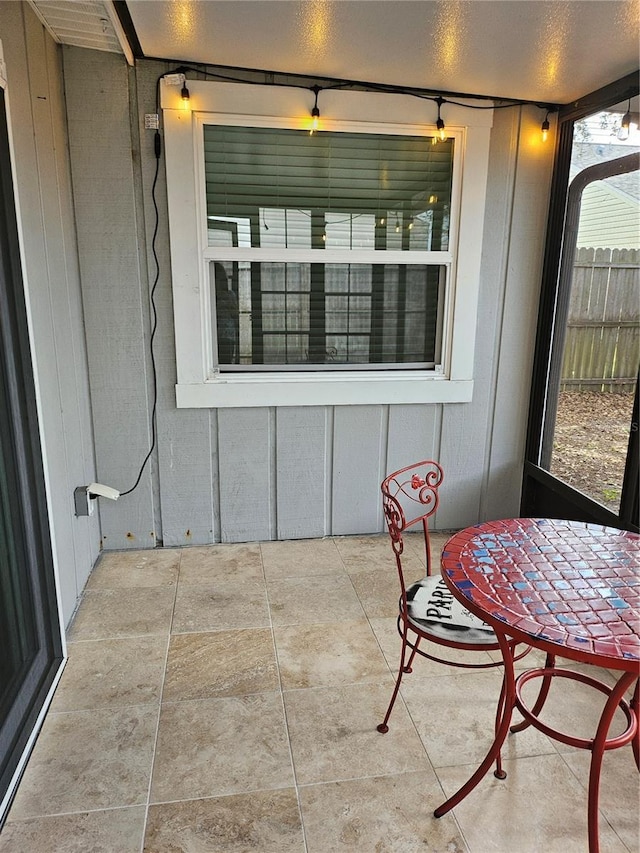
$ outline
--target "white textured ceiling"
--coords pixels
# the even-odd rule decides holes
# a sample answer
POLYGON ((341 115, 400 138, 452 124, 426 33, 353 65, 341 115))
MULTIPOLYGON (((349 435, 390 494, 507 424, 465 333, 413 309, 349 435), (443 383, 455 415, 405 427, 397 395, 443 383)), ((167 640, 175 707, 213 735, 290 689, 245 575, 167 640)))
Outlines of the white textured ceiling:
POLYGON ((130 0, 126 2, 145 56, 204 63, 377 82, 552 103, 568 103, 639 68, 639 0, 130 0))

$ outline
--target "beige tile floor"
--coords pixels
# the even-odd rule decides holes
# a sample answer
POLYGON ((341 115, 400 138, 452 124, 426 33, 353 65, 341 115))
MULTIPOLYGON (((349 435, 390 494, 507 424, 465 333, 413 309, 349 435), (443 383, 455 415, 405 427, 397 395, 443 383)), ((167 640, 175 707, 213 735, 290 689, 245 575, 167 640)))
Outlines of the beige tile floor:
MULTIPOLYGON (((104 554, 92 574, 69 635, 69 661, 0 837, 0 853, 177 853, 352 853, 413 853, 421 850, 442 853, 569 853, 587 850, 586 809, 587 753, 557 744, 533 730, 510 736, 504 752, 508 778, 501 782, 489 774, 466 800, 439 821, 432 810, 467 779, 488 748, 500 683, 499 670, 471 671, 420 661, 405 681, 386 736, 376 732, 390 694, 400 643, 395 629, 396 579, 387 538, 380 536, 104 554)), ((601 789, 601 850, 610 853, 639 850, 638 779, 630 747, 606 754, 601 789)), ((600 708, 600 695, 570 681, 549 701, 549 721, 589 735, 600 708)), ((416 578, 424 571, 418 547, 409 541, 407 559, 416 578)), ((445 537, 435 536, 436 557, 445 537)))

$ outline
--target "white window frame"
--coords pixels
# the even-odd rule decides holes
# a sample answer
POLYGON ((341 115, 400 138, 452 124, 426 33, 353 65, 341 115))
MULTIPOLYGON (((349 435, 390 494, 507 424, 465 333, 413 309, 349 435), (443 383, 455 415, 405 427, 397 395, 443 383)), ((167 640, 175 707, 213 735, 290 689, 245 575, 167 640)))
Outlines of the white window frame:
MULTIPOLYGON (((442 359, 434 369, 273 371, 221 372, 212 369, 212 321, 209 278, 209 260, 242 260, 246 251, 254 261, 296 260, 295 252, 266 249, 230 250, 208 248, 202 127, 207 123, 308 129, 311 93, 303 89, 189 81, 190 101, 187 109, 180 98, 179 87, 161 84, 168 201, 177 369, 176 399, 178 408, 470 402, 473 391, 473 364, 492 109, 476 110, 451 104, 442 109, 448 135, 455 137, 451 221, 448 252, 375 252, 376 259, 393 263, 424 262, 449 266, 442 327, 442 359)), ((322 129, 356 132, 425 135, 435 134, 435 104, 407 96, 328 90, 319 93, 322 129)), ((305 259, 317 252, 319 262, 371 262, 372 252, 317 250, 304 250, 305 259)))

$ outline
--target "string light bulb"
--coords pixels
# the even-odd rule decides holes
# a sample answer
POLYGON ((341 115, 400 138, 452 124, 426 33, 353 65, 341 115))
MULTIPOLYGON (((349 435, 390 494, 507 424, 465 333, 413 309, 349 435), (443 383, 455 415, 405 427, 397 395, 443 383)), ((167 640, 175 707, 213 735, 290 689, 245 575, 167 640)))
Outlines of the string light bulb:
POLYGON ((549 112, 548 110, 541 125, 541 129, 542 141, 546 143, 550 129, 549 116, 549 112))
POLYGON ((400 219, 396 218, 395 229, 395 233, 399 233, 400 231, 400 225, 399 220, 400 219))
POLYGON ((627 139, 630 131, 631 122, 631 118, 632 118, 630 109, 631 105, 631 98, 629 98, 628 107, 627 111, 623 116, 621 122, 621 129, 625 132, 623 138, 627 139))
POLYGON ((190 95, 189 90, 186 85, 186 80, 185 80, 181 89, 181 97, 182 101, 186 104, 190 101, 190 95))
POLYGON ((314 85, 311 89, 315 95, 315 100, 314 105, 311 112, 312 122, 311 127, 309 132, 311 136, 317 131, 319 126, 320 112, 318 106, 318 97, 321 87, 314 85))
POLYGON ((438 107, 438 113, 436 125, 437 130, 440 141, 446 141, 445 124, 441 116, 441 107, 445 100, 441 97, 437 97, 435 101, 438 107))

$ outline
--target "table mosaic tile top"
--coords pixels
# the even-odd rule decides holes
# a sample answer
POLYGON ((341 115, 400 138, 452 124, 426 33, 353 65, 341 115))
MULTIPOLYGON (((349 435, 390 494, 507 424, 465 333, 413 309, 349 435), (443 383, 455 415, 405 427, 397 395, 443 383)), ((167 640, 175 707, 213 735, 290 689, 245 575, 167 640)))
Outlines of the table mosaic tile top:
POLYGON ((508 519, 476 525, 454 535, 445 545, 442 554, 442 571, 450 586, 461 593, 478 615, 499 621, 511 628, 505 632, 520 639, 535 638, 553 645, 556 654, 579 658, 582 652, 600 659, 601 665, 621 669, 629 669, 629 662, 640 661, 640 536, 631 532, 580 522, 550 519, 508 519))

